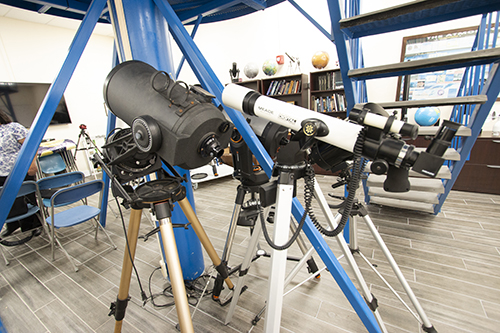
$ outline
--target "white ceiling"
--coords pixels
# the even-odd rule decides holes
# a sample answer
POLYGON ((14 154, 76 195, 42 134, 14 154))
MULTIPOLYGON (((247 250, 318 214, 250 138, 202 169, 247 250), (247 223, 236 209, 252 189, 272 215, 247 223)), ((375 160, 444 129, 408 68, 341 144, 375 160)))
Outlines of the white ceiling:
MULTIPOLYGON (((0 4, 0 17, 3 17, 42 24, 75 30, 77 30, 81 22, 78 20, 59 17, 46 14, 40 14, 36 12, 0 4)), ((113 32, 112 28, 110 24, 106 24, 98 23, 94 29, 94 33, 98 34, 113 37, 113 32)))

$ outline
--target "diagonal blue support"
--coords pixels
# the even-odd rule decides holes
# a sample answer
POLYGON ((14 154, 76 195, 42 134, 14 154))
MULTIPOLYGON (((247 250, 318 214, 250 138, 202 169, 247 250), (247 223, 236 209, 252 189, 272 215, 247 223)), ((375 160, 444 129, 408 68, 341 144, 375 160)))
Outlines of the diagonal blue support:
MULTIPOLYGON (((174 39, 181 50, 200 83, 204 88, 216 97, 216 105, 221 105, 223 86, 192 39, 168 2, 160 0, 154 0, 159 9, 166 19, 169 24, 169 29, 174 39)), ((253 153, 269 177, 271 175, 273 162, 256 136, 242 115, 233 109, 225 108, 225 110, 235 126, 237 127, 253 153)))
POLYGON ((96 24, 106 3, 106 0, 94 0, 91 4, 86 15, 82 21, 70 47, 67 57, 63 64, 59 73, 51 85, 41 105, 37 115, 34 120, 32 126, 22 147, 18 158, 9 177, 7 179, 0 195, 0 230, 5 222, 6 218, 15 199, 14 195, 4 195, 7 193, 17 193, 29 168, 29 167, 37 152, 38 148, 59 103, 82 54, 96 24))
MULTIPOLYGON (((109 193, 110 183, 110 179, 106 172, 102 172, 102 179, 105 185, 103 192, 101 203, 101 214, 99 222, 104 228, 106 225, 107 212, 108 204, 109 193)), ((116 116, 108 110, 107 124, 106 131, 106 139, 110 132, 116 128, 116 116)), ((114 44, 113 51, 113 56, 112 67, 114 68, 119 62, 117 50, 114 44)))
MULTIPOLYGON (((463 156, 462 152, 470 152, 475 142, 481 131, 481 129, 493 105, 496 101, 496 99, 500 92, 500 61, 496 61, 492 66, 488 76, 488 80, 481 93, 488 97, 488 101, 480 106, 475 108, 471 117, 470 122, 472 124, 471 129, 471 136, 463 138, 463 143, 459 153, 463 156)), ((453 186, 457 178, 458 177, 453 177, 452 179, 445 181, 445 190, 444 194, 441 194, 439 198, 439 203, 434 208, 434 213, 437 214, 440 210, 453 186)), ((452 173, 458 175, 466 162, 466 158, 461 158, 460 161, 456 161, 453 165, 452 173)))
MULTIPOLYGON (((220 104, 223 87, 215 74, 212 70, 176 15, 172 8, 166 1, 158 0, 154 0, 160 10, 167 20, 171 34, 183 53, 198 79, 204 88, 211 92, 216 98, 216 102, 220 104)), ((336 259, 333 253, 309 218, 304 225, 304 231, 320 256, 325 263, 357 313, 369 332, 381 332, 373 314, 341 266, 336 259)), ((269 177, 271 175, 273 163, 269 156, 256 136, 240 113, 230 108, 225 108, 226 112, 233 122, 247 144, 269 177)), ((297 198, 294 198, 292 212, 296 220, 300 220, 304 211, 297 198)))
POLYGON ((328 0, 328 4, 331 21, 333 38, 336 46, 340 69, 344 86, 344 91, 347 104, 347 108, 348 112, 355 105, 357 93, 356 83, 348 77, 348 69, 353 68, 352 63, 352 59, 349 58, 349 53, 347 47, 346 38, 340 28, 340 21, 342 18, 340 7, 339 0, 328 0))
POLYGON ((293 0, 286 0, 292 5, 307 19, 322 33, 332 42, 334 42, 334 38, 332 34, 331 34, 325 29, 315 20, 304 10, 293 0))
MULTIPOLYGON (((366 304, 365 301, 357 291, 354 285, 326 243, 313 224, 311 220, 307 217, 303 227, 304 232, 325 264, 346 297, 369 332, 382 332, 373 314, 366 304)), ((292 205, 292 213, 296 216, 301 216, 304 214, 304 210, 297 198, 294 198, 292 205)))
POLYGON ((241 0, 235 0, 231 1, 223 0, 215 0, 190 10, 180 12, 178 17, 183 24, 187 24, 195 20, 199 16, 206 16, 231 7, 242 2, 241 0))
MULTIPOLYGON (((201 15, 199 15, 196 21, 193 29, 191 33, 191 37, 194 41, 194 38, 203 18, 203 16, 201 15)), ((175 79, 177 79, 178 78, 183 65, 185 60, 185 56, 183 55, 181 58, 181 59, 177 68, 176 73, 175 79)))

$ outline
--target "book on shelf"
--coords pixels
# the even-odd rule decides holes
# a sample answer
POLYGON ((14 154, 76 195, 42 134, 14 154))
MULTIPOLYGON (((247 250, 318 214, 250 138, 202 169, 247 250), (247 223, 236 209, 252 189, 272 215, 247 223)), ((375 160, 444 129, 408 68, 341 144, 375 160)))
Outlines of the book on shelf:
POLYGON ((284 79, 282 80, 275 80, 271 81, 268 88, 266 92, 266 95, 270 96, 275 95, 283 95, 299 93, 300 92, 301 80, 290 80, 288 81, 284 79))
POLYGON ((345 100, 345 96, 339 93, 335 93, 330 96, 322 97, 315 97, 314 99, 313 110, 319 112, 330 112, 345 111, 345 107, 346 105, 345 100))
POLYGON ((291 94, 293 90, 294 84, 295 81, 293 80, 291 80, 287 91, 287 94, 291 94))
POLYGON ((317 86, 315 90, 328 90, 341 89, 343 88, 342 77, 340 71, 330 71, 332 72, 328 72, 321 74, 320 73, 317 77, 317 86))

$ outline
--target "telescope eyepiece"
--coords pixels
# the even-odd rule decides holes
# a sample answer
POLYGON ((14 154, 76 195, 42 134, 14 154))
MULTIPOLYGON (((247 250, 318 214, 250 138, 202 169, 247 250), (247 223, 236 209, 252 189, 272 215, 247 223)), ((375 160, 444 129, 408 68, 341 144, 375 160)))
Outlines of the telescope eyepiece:
POLYGON ((224 153, 224 149, 222 149, 219 142, 215 136, 216 135, 210 135, 210 136, 206 138, 203 142, 200 147, 200 152, 201 156, 206 157, 218 158, 222 157, 223 153, 224 153))

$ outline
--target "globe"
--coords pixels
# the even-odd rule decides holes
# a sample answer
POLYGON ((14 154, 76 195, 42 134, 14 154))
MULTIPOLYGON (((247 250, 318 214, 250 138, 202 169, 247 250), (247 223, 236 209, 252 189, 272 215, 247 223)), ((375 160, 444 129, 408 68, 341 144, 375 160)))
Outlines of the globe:
POLYGON ((312 58, 312 64, 315 68, 320 69, 321 69, 327 66, 329 61, 329 55, 327 52, 323 51, 319 51, 315 53, 312 58))
POLYGON ((244 68, 244 74, 250 79, 255 78, 257 75, 259 71, 259 70, 258 66, 254 63, 248 63, 244 68))
POLYGON ((415 121, 418 125, 423 126, 431 126, 435 124, 439 121, 440 117, 440 109, 436 107, 420 107, 422 108, 418 108, 414 116, 415 121))
POLYGON ((272 76, 276 74, 278 69, 278 66, 275 60, 273 59, 269 59, 265 61, 262 67, 263 72, 267 75, 270 76, 272 76))

